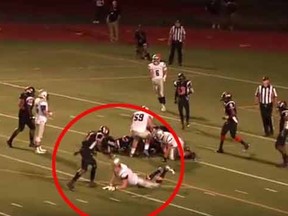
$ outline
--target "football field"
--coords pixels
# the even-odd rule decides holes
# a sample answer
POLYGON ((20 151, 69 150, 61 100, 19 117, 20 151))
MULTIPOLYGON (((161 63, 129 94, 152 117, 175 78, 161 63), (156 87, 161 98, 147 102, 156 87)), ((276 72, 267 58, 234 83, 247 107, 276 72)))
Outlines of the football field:
MULTIPOLYGON (((288 170, 275 167, 282 159, 274 147, 274 137, 264 137, 258 107, 254 103, 254 93, 263 75, 269 76, 277 90, 280 99, 288 99, 288 67, 286 54, 253 52, 236 50, 185 50, 184 67, 173 66, 168 68, 168 78, 165 85, 168 112, 162 113, 148 76, 147 67, 148 62, 137 60, 134 56, 134 47, 116 44, 104 44, 6 41, 0 43, 0 141, 0 170, 1 176, 0 215, 9 216, 22 216, 39 215, 44 216, 59 215, 64 216, 76 215, 59 196, 53 182, 51 170, 51 159, 54 144, 61 131, 67 123, 80 113, 91 107, 108 103, 130 103, 138 105, 145 105, 164 118, 197 154, 199 158, 197 162, 186 161, 184 181, 178 194, 170 205, 161 215, 166 216, 179 215, 232 216, 277 216, 288 215, 288 170), (17 125, 18 97, 24 86, 31 85, 38 89, 46 89, 50 95, 50 107, 54 115, 49 121, 44 135, 43 144, 48 150, 47 155, 36 155, 28 146, 28 129, 20 134, 14 142, 15 149, 7 148, 6 140, 17 125), (238 106, 239 126, 240 135, 252 145, 249 151, 244 153, 240 144, 228 139, 224 145, 225 154, 215 154, 219 141, 219 135, 222 124, 223 108, 219 100, 222 91, 230 91, 238 106), (174 91, 173 82, 181 71, 192 81, 195 92, 191 97, 191 127, 183 131, 180 126, 177 107, 174 103, 174 91)), ((96 177, 97 188, 87 188, 86 176, 77 184, 75 192, 68 191, 66 185, 80 165, 80 158, 73 155, 87 131, 98 129, 100 125, 108 125, 112 136, 117 137, 129 134, 130 118, 132 111, 127 109, 108 109, 91 114, 75 124, 63 139, 57 157, 57 167, 59 180, 65 193, 76 206, 91 216, 126 215, 147 215, 166 201, 178 181, 179 161, 167 163, 176 170, 176 175, 169 175, 161 188, 153 190, 134 188, 130 188, 124 191, 108 192, 102 190, 102 186, 107 184, 112 174, 111 161, 101 154, 97 155, 98 168, 96 177)), ((142 176, 163 164, 160 158, 142 159, 121 156, 122 160, 142 176)), ((168 51, 166 47, 154 47, 152 51, 161 53, 164 59, 168 51)), ((278 133, 278 112, 274 110, 274 124, 278 133)))

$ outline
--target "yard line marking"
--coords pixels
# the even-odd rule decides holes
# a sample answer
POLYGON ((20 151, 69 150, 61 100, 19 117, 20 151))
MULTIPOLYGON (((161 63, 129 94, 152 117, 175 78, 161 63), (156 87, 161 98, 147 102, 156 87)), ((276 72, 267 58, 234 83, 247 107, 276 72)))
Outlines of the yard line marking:
POLYGON ((216 196, 216 194, 214 193, 208 192, 204 192, 204 194, 212 196, 216 196))
MULTIPOLYGON (((208 77, 212 77, 220 79, 228 80, 233 81, 259 85, 259 83, 258 81, 254 81, 232 77, 221 75, 220 75, 213 73, 202 72, 198 69, 199 70, 194 69, 184 68, 182 66, 182 68, 170 66, 169 69, 173 69, 174 70, 188 73, 193 74, 200 75, 208 77)), ((128 62, 144 66, 145 64, 139 61, 134 60, 120 57, 115 56, 111 56, 97 53, 84 52, 80 52, 75 50, 65 50, 64 52, 80 54, 91 55, 107 59, 111 59, 115 60, 128 62)), ((274 84, 274 86, 280 89, 283 89, 288 90, 288 87, 274 84)))
POLYGON ((81 203, 88 204, 89 202, 81 199, 77 199, 75 200, 81 203))
POLYGON ((72 118, 72 119, 76 117, 77 116, 71 115, 68 117, 72 118))
POLYGON ((248 193, 244 191, 239 190, 235 190, 235 192, 243 194, 248 195, 248 193))
POLYGON ((43 203, 55 206, 58 205, 56 203, 49 201, 45 200, 47 201, 43 201, 43 203))
MULTIPOLYGON (((149 76, 124 76, 120 77, 100 77, 82 78, 50 78, 44 79, 41 81, 48 82, 57 82, 76 81, 85 81, 110 80, 120 80, 137 79, 145 79, 149 80, 149 76)), ((7 80, 3 81, 3 82, 18 83, 24 83, 31 82, 31 80, 27 80, 21 79, 19 80, 7 80)))
POLYGON ((185 198, 186 197, 181 195, 177 194, 176 195, 176 196, 181 198, 185 198))
POLYGON ((121 116, 127 117, 131 117, 131 115, 123 113, 118 114, 121 116))
POLYGON ((15 203, 11 203, 12 206, 20 208, 23 208, 23 206, 19 204, 15 203))
POLYGON ((265 188, 265 190, 270 192, 277 193, 279 191, 269 188, 265 188))
POLYGON ((110 197, 109 199, 116 202, 122 202, 120 200, 110 197))
MULTIPOLYGON (((4 154, 0 154, 0 157, 8 159, 21 163, 32 166, 51 171, 53 170, 49 167, 44 166, 27 161, 15 158, 4 154)), ((127 194, 133 195, 137 197, 139 197, 162 204, 166 202, 159 199, 149 197, 125 190, 120 190, 123 192, 127 194)), ((170 206, 172 206, 176 208, 191 212, 196 213, 200 215, 207 216, 213 216, 210 214, 206 213, 192 209, 178 205, 171 203, 170 206)), ((75 176, 71 174, 63 171, 57 170, 57 174, 58 173, 71 177, 75 176)), ((105 186, 105 184, 101 184, 104 186, 105 186)), ((51 203, 47 203, 47 204, 51 204, 52 202, 51 203)), ((48 201, 43 201, 46 202, 48 201)), ((48 202, 50 202, 49 200, 48 202)), ((6 214, 5 216, 7 216, 6 214)), ((10 216, 9 214, 8 216, 10 216)), ((88 182, 88 179, 87 180, 88 182)))
POLYGON ((3 216, 12 216, 3 212, 0 212, 0 215, 3 216))
MULTIPOLYGON (((276 184, 288 187, 288 183, 279 181, 272 179, 259 176, 247 173, 240 171, 234 169, 228 168, 210 163, 202 161, 196 161, 196 163, 202 164, 208 166, 226 171, 249 177, 256 179, 265 181, 276 184)), ((1 116, 9 118, 18 119, 17 117, 0 113, 0 117, 1 116)), ((63 130, 63 128, 58 126, 47 124, 47 126, 53 128, 61 130, 63 130)), ((86 135, 86 133, 70 129, 69 132, 78 133, 76 134, 86 135)))
POLYGON ((100 118, 104 118, 106 116, 102 115, 95 115, 100 118))

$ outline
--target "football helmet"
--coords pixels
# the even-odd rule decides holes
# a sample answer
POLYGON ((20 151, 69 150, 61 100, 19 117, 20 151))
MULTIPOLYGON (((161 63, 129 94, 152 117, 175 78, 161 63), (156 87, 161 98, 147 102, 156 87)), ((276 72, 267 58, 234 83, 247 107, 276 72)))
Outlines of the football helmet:
POLYGON ((38 96, 43 99, 48 100, 49 95, 47 91, 43 90, 40 90, 40 92, 38 96))
POLYGON ((158 140, 162 140, 164 136, 164 131, 160 129, 159 128, 156 132, 155 136, 158 140))
POLYGON ((160 54, 155 54, 152 56, 152 60, 153 64, 159 64, 161 60, 161 58, 160 54))
POLYGON ((35 88, 31 86, 29 86, 24 89, 25 93, 29 95, 30 96, 34 97, 35 95, 35 88))
POLYGON ((100 126, 99 131, 103 133, 104 135, 108 136, 110 132, 110 129, 106 126, 100 126))
POLYGON ((186 78, 184 74, 182 73, 178 73, 178 79, 179 81, 183 81, 187 79, 186 78))
POLYGON ((221 100, 220 101, 228 102, 229 101, 232 99, 232 94, 228 92, 226 92, 226 91, 222 93, 221 96, 221 100))
POLYGON ((278 101, 277 103, 277 107, 279 111, 281 111, 287 109, 287 102, 285 101, 278 101))

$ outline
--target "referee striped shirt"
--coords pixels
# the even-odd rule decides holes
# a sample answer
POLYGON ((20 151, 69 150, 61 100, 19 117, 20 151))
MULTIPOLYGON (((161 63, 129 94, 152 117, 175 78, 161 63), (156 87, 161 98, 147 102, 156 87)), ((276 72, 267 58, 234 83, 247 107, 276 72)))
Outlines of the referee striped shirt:
POLYGON ((170 37, 173 41, 177 41, 182 42, 185 40, 186 32, 183 26, 177 27, 175 25, 171 27, 170 32, 170 37))
POLYGON ((270 85, 266 87, 262 85, 259 85, 256 90, 255 95, 258 99, 260 104, 269 104, 273 103, 274 100, 277 95, 276 89, 271 85, 270 85))

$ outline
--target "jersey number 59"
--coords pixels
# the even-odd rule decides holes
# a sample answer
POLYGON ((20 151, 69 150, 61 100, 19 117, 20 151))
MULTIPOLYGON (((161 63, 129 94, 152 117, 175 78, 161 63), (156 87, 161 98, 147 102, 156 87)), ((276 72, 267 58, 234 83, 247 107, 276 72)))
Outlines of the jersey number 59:
POLYGON ((144 115, 145 114, 135 114, 134 117, 133 121, 143 121, 144 115))

